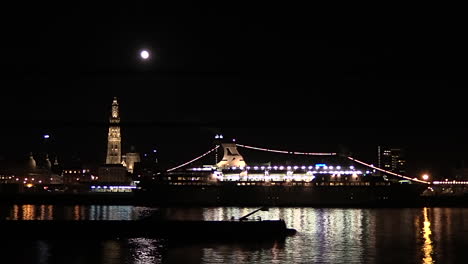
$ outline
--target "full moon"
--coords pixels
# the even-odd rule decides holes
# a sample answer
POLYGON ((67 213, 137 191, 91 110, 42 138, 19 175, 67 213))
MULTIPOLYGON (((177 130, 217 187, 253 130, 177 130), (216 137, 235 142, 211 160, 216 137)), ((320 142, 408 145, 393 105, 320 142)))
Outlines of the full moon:
POLYGON ((142 50, 140 53, 141 58, 145 60, 149 58, 150 55, 148 51, 146 50, 142 50))

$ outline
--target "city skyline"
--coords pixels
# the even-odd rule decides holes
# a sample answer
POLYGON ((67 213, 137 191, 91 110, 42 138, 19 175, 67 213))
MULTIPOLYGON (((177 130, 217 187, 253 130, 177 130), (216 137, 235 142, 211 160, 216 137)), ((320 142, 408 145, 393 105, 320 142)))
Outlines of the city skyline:
MULTIPOLYGON (((137 152, 147 153, 157 149, 164 167, 169 167, 189 159, 205 151, 213 145, 214 134, 223 134, 226 140, 236 139, 238 142, 263 147, 270 147, 284 150, 328 152, 345 152, 350 153, 356 157, 360 157, 371 163, 377 164, 377 142, 367 141, 364 146, 350 148, 354 142, 349 141, 349 145, 331 142, 301 142, 302 138, 289 139, 285 137, 280 137, 276 134, 268 135, 247 135, 254 127, 256 131, 276 129, 274 125, 258 126, 250 124, 246 126, 238 125, 222 127, 210 127, 210 123, 202 125, 185 121, 181 122, 166 122, 156 123, 147 121, 135 122, 124 120, 121 125, 123 126, 123 143, 122 154, 129 152, 131 147, 136 147, 137 152), (153 145, 146 142, 149 137, 142 137, 138 132, 148 133, 147 129, 151 133, 158 130, 166 131, 166 135, 171 134, 170 141, 158 138, 153 145), (177 131, 182 134, 179 139, 172 134, 177 131), (275 141, 276 139, 286 139, 288 143, 275 141), (316 146, 316 149, 306 149, 306 146, 316 146), (197 132, 192 136, 188 131, 197 132), (240 134, 234 134, 230 131, 236 131, 240 134)), ((37 153, 42 151, 39 145, 47 141, 53 146, 53 151, 60 159, 67 156, 66 146, 71 142, 66 142, 66 138, 75 137, 77 125, 72 122, 67 122, 53 125, 49 128, 39 129, 34 136, 35 144, 30 144, 28 152, 33 150, 37 153)), ((81 131, 92 131, 102 136, 102 140, 88 140, 92 138, 98 138, 88 133, 88 137, 76 142, 82 148, 70 154, 84 163, 103 164, 106 151, 105 144, 107 137, 105 132, 110 124, 107 120, 101 123, 90 123, 88 127, 83 127, 81 131), (90 143, 99 146, 95 151, 90 151, 90 143)), ((414 173, 430 172, 435 176, 442 177, 439 170, 455 169, 462 160, 463 149, 460 156, 451 156, 454 158, 444 160, 432 167, 428 166, 428 162, 414 155, 421 153, 421 150, 412 149, 415 145, 399 143, 395 141, 387 141, 387 146, 403 148, 409 153, 409 176, 419 176, 414 173)), ((108 118, 112 112, 109 103, 106 102, 108 118)), ((251 162, 260 156, 249 154, 251 162)), ((301 128, 309 131, 307 126, 303 127, 293 125, 292 127, 301 128)), ((333 139, 335 135, 326 135, 326 139, 333 139)), ((11 158, 4 151, 3 158, 11 158)), ((16 158, 20 156, 27 157, 18 152, 16 158)), ((13 142, 13 147, 18 147, 17 143, 13 142)), ((65 160, 70 163, 70 156, 65 160)), ((452 171, 446 171, 448 176, 452 171)), ((434 150, 435 145, 429 147, 434 150)), ((324 131, 329 128, 325 128, 320 132, 324 131)), ((297 134, 303 136, 302 132, 297 134)))
POLYGON ((408 165, 417 168, 453 167, 460 160, 468 160, 468 119, 464 105, 464 97, 455 82, 457 71, 455 63, 461 50, 457 25, 450 22, 433 21, 423 15, 424 27, 411 24, 412 15, 402 16, 397 24, 392 16, 384 23, 359 23, 352 12, 321 12, 290 6, 279 8, 253 4, 246 10, 241 6, 201 6, 190 3, 182 6, 165 3, 157 8, 147 4, 140 6, 103 6, 81 3, 73 7, 65 5, 55 9, 45 5, 11 8, 10 20, 17 21, 3 33, 6 40, 2 45, 3 92, 0 107, 2 125, 0 155, 27 155, 44 134, 49 133, 67 155, 102 161, 105 156, 105 148, 109 101, 115 96, 121 101, 123 146, 126 150, 133 144, 140 152, 157 148, 168 161, 189 159, 192 155, 181 152, 180 146, 188 146, 197 153, 207 150, 215 133, 222 133, 247 144, 302 151, 351 151, 375 162, 377 145, 385 145, 405 148, 408 153, 408 165), (140 53, 144 48, 151 53, 149 60, 141 60, 140 53))

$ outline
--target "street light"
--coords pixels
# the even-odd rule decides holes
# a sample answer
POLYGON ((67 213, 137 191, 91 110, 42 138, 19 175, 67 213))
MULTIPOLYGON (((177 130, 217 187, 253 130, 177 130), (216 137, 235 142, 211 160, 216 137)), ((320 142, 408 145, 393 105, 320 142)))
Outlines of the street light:
POLYGON ((424 174, 423 176, 422 174, 422 179, 426 181, 429 179, 429 175, 428 174, 424 174))

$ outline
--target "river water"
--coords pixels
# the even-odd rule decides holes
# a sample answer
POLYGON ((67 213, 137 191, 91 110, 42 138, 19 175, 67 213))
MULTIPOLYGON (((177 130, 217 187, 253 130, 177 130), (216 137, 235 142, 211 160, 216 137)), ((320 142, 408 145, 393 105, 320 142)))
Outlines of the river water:
MULTIPOLYGON (((385 209, 367 208, 336 208, 280 207, 258 212, 253 217, 265 219, 284 219, 289 227, 297 229, 298 233, 281 242, 219 243, 201 243, 142 238, 106 240, 77 240, 72 237, 66 240, 33 240, 19 237, 13 241, 0 238, 0 263, 104 263, 108 264, 127 263, 468 263, 468 208, 391 208, 385 209)), ((82 205, 77 206, 39 205, 1 205, 0 210, 0 219, 21 220, 41 219, 45 220, 62 219, 77 220, 84 219, 133 220, 157 209, 171 219, 195 219, 218 220, 244 215, 258 208, 242 207, 170 208, 163 209, 129 206, 82 205)))

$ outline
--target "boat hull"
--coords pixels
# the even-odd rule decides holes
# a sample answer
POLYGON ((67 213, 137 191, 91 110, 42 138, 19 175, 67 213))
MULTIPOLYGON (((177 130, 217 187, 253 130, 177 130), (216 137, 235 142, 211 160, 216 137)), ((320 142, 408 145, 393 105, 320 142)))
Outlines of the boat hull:
POLYGON ((67 238, 65 239, 114 238, 148 237, 165 238, 176 238, 186 240, 229 239, 244 239, 248 240, 261 239, 284 238, 295 233, 295 231, 287 228, 284 220, 244 221, 196 221, 162 220, 137 220, 131 221, 109 220, 89 220, 73 221, 69 220, 59 221, 36 220, 28 221, 7 220, 5 221, 0 221, 0 231, 3 237, 16 238, 20 239, 29 238, 67 238))

